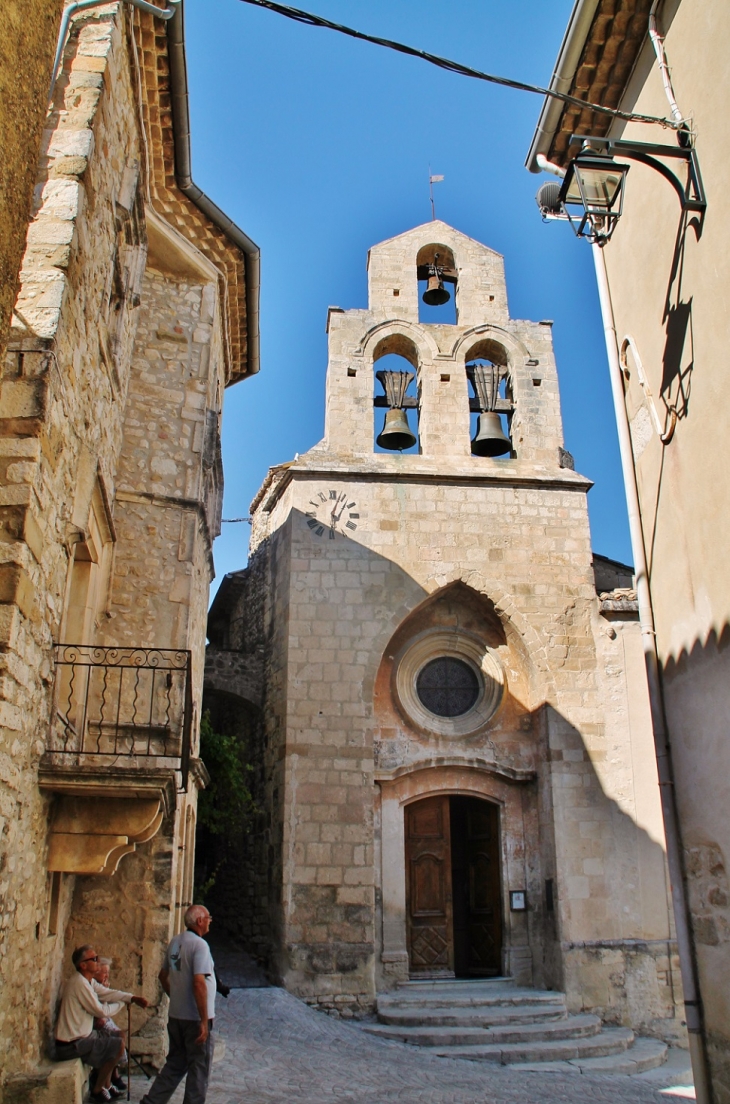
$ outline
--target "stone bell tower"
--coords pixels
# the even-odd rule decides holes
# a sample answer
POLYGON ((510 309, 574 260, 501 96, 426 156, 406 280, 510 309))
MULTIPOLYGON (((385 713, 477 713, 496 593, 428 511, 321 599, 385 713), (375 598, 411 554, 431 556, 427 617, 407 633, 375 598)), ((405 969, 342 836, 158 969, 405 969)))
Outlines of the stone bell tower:
POLYGON ((332 307, 328 318, 329 352, 325 438, 322 446, 329 452, 344 455, 371 456, 373 451, 372 421, 368 415, 373 403, 373 369, 379 359, 393 353, 409 361, 416 375, 417 396, 406 394, 406 409, 418 409, 419 454, 425 459, 453 465, 464 461, 469 471, 475 468, 470 440, 470 409, 486 412, 491 398, 480 384, 485 372, 478 372, 471 399, 466 362, 492 362, 499 382, 508 383, 508 396, 495 396, 496 410, 507 415, 511 424, 514 460, 554 468, 560 464, 562 429, 550 324, 510 320, 502 256, 437 220, 373 247, 368 257, 369 309, 343 312, 332 307), (434 271, 455 299, 456 323, 419 323, 419 277, 434 271))
POLYGON ((330 309, 325 437, 308 453, 270 472, 254 502, 250 567, 225 579, 210 613, 207 688, 212 708, 237 693, 260 719, 247 736, 267 827, 246 846, 247 939, 287 988, 311 1002, 352 1015, 373 1006, 375 995, 409 978, 508 977, 523 985, 565 990, 569 1007, 661 1033, 675 1022, 661 825, 631 569, 592 556, 586 500, 590 482, 574 471, 564 444, 550 324, 509 317, 502 256, 438 220, 372 247, 368 257, 368 309, 330 309), (430 300, 450 299, 451 317, 418 315, 424 280, 430 300))

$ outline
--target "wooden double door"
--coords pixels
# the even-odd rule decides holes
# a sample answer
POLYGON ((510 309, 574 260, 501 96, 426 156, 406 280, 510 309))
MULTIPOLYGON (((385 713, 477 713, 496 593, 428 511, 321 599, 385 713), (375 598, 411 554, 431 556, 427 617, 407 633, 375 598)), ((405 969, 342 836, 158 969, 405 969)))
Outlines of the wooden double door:
POLYGON ((498 806, 482 799, 458 795, 438 795, 405 806, 407 939, 411 976, 499 976, 502 971, 502 919, 498 806))

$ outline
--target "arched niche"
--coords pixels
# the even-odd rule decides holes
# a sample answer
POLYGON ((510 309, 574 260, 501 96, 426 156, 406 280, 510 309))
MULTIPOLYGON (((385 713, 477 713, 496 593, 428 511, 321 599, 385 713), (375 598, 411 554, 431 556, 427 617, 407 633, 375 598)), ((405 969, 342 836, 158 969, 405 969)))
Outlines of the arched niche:
MULTIPOLYGON (((464 360, 465 368, 478 365, 493 365, 501 377, 499 384, 498 395, 505 407, 513 404, 513 391, 509 357, 507 350, 503 344, 491 337, 481 337, 468 347, 464 360)), ((478 428, 479 412, 476 408, 478 398, 473 381, 470 381, 474 394, 470 396, 470 436, 473 442, 478 428)), ((503 432, 511 438, 512 411, 505 409, 498 412, 503 432)), ((508 452, 504 458, 509 459, 513 454, 508 452)))
POLYGON ((419 365, 419 355, 417 347, 412 339, 400 332, 393 332, 382 337, 374 347, 373 354, 374 410, 374 451, 380 453, 397 452, 418 453, 418 388, 417 373, 419 365), (391 449, 379 443, 378 439, 385 428, 385 421, 391 408, 388 399, 388 388, 383 378, 378 376, 379 372, 403 373, 407 381, 403 408, 401 412, 416 440, 413 445, 399 449, 391 449))
MULTIPOLYGON (((456 271, 455 260, 453 252, 449 246, 437 243, 422 246, 418 252, 416 263, 419 270, 426 268, 430 265, 436 264, 440 267, 456 271)), ((419 272, 419 278, 423 278, 420 271, 419 272)))
POLYGON ((458 313, 456 297, 457 285, 457 271, 453 250, 442 243, 432 243, 421 247, 416 258, 416 265, 419 294, 418 298, 419 322, 429 324, 456 324, 458 320, 458 313), (428 278, 434 266, 438 269, 446 290, 449 294, 449 299, 444 305, 432 306, 425 304, 422 297, 427 285, 428 278))

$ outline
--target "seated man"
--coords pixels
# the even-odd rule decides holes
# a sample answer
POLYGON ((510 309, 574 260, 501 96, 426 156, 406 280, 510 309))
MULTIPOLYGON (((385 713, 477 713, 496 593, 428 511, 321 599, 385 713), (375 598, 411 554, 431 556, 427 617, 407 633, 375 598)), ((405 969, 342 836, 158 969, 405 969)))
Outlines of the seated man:
MULTIPOLYGON (((91 984, 97 994, 100 998, 104 991, 110 989, 110 968, 112 964, 112 959, 100 957, 98 964, 98 972, 96 977, 91 979, 91 984)), ((123 1032, 111 1017, 102 1018, 94 1017, 94 1029, 102 1035, 122 1036, 123 1032)), ((127 1084, 122 1077, 118 1067, 114 1068, 111 1078, 110 1093, 114 1087, 121 1092, 127 1088, 127 1084)), ((90 1089, 94 1091, 96 1074, 93 1070, 91 1077, 90 1089)), ((105 1002, 100 999, 100 1004, 105 1002)))
POLYGON ((101 986, 93 987, 92 982, 98 972, 99 957, 90 945, 84 945, 73 951, 72 958, 75 971, 65 984, 56 1030, 56 1059, 63 1060, 79 1057, 97 1071, 95 1088, 90 1098, 96 1102, 109 1102, 121 1093, 110 1085, 112 1074, 125 1049, 122 1036, 104 1035, 94 1029, 94 1018, 110 1018, 126 1003, 134 1003, 143 1008, 149 1004, 145 998, 101 986))

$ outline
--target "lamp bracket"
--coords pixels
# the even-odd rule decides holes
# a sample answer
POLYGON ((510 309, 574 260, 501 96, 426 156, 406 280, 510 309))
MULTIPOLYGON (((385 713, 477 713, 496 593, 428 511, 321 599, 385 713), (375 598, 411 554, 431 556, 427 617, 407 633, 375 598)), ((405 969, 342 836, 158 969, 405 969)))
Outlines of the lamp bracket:
POLYGON ((570 145, 577 142, 603 146, 609 155, 618 154, 651 167, 665 177, 678 193, 683 211, 705 212, 707 205, 707 201, 695 147, 673 146, 581 135, 573 135, 570 145), (688 168, 687 184, 683 184, 677 175, 667 166, 657 159, 657 157, 678 159, 684 161, 688 168))

